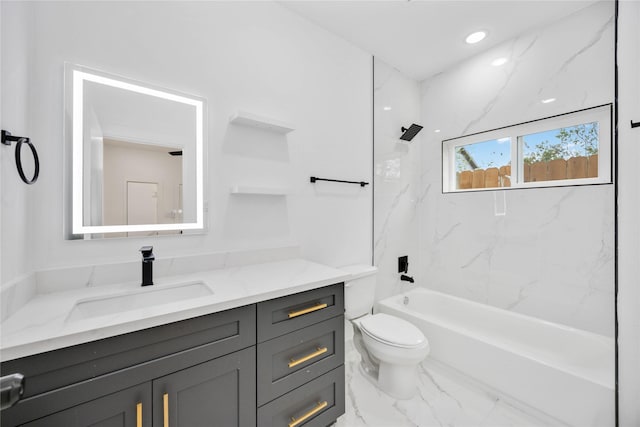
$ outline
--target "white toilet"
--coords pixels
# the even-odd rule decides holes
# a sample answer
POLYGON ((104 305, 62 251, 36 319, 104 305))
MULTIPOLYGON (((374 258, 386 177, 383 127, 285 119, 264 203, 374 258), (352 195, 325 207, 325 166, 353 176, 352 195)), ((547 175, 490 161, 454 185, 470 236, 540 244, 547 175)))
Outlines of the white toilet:
POLYGON ((351 321, 354 331, 354 344, 362 358, 361 369, 381 390, 393 397, 401 399, 410 399, 416 392, 417 365, 426 358, 429 352, 429 344, 423 333, 414 325, 403 319, 383 313, 371 314, 375 296, 377 267, 363 265, 354 265, 340 268, 352 276, 345 282, 345 317, 351 321))

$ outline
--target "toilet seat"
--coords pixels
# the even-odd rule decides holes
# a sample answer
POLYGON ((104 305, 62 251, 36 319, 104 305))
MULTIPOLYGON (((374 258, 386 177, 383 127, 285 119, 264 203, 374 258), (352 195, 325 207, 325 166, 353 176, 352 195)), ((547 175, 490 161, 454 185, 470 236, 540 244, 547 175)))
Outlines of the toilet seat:
POLYGON ((427 341, 423 333, 414 325, 403 319, 383 313, 379 313, 372 315, 366 316, 359 322, 361 330, 370 337, 375 340, 394 347, 407 348, 419 348, 427 345, 427 341))

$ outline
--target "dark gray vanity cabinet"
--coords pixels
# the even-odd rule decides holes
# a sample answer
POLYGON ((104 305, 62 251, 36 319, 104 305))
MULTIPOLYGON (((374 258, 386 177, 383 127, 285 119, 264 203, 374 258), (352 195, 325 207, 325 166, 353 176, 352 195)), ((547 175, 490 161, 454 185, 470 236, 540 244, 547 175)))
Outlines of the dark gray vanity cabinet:
POLYGON ((344 411, 344 328, 343 283, 225 311, 1 363, 2 375, 21 372, 25 378, 24 394, 16 405, 0 413, 2 427, 26 426, 33 427, 138 427, 275 426, 308 427, 329 425, 344 411))
POLYGON ((257 307, 258 333, 257 356, 257 396, 258 404, 257 419, 259 427, 280 426, 298 427, 327 426, 344 413, 344 297, 343 283, 259 303, 257 307))
POLYGON ((16 405, 1 412, 1 426, 6 427, 23 425, 55 427, 82 426, 116 426, 137 427, 195 425, 203 427, 217 425, 215 419, 225 420, 225 426, 255 426, 255 393, 255 341, 256 333, 255 304, 226 311, 177 322, 2 363, 2 374, 17 372, 25 375, 25 387, 23 397, 16 405), (169 423, 164 422, 165 408, 169 423))
POLYGON ((77 427, 93 426, 98 427, 121 427, 132 426, 151 427, 151 383, 147 383, 123 390, 53 414, 24 424, 25 427, 52 427, 56 426, 77 427))
POLYGON ((255 349, 251 347, 168 375, 149 382, 102 397, 24 424, 25 427, 84 427, 88 426, 105 427, 113 427, 216 426, 248 426, 255 425, 254 409, 255 405, 255 349))

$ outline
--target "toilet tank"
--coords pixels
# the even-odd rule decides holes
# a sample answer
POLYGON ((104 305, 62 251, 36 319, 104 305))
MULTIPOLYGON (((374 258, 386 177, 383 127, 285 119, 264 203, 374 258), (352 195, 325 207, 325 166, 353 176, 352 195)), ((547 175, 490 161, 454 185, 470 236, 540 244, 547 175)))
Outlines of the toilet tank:
POLYGON ((369 265, 351 265, 339 268, 352 276, 345 280, 345 318, 352 319, 370 313, 374 303, 375 297, 377 268, 369 265))

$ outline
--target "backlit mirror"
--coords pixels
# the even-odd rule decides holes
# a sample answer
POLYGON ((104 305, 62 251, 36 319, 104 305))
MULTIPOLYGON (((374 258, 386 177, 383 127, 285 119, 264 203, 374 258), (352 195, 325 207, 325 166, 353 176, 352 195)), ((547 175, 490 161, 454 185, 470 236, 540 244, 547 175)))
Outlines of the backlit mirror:
POLYGON ((66 137, 69 147, 67 159, 71 162, 71 188, 70 195, 71 215, 70 234, 93 238, 100 237, 146 236, 161 234, 180 234, 187 230, 200 230, 204 229, 203 192, 204 100, 153 86, 67 63, 65 71, 67 124, 66 137))

